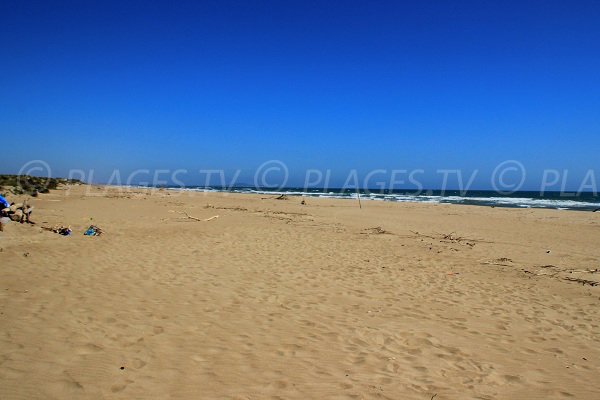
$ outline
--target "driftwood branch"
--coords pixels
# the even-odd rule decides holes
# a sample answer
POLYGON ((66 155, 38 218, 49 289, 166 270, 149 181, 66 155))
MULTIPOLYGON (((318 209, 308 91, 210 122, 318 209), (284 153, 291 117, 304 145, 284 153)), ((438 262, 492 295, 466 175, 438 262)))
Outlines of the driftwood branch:
POLYGON ((261 200, 269 199, 282 200, 288 200, 288 196, 285 194, 280 194, 280 195, 273 197, 274 196, 265 197, 261 197, 261 200))
POLYGON ((564 277, 563 279, 569 281, 580 283, 585 286, 586 284, 592 286, 597 286, 600 284, 599 282, 585 279, 568 277, 564 277))
POLYGON ((210 221, 219 217, 219 215, 216 215, 209 218, 203 219, 197 218, 190 215, 187 212, 183 211, 179 213, 185 214, 185 216, 189 219, 201 222, 205 222, 210 221))

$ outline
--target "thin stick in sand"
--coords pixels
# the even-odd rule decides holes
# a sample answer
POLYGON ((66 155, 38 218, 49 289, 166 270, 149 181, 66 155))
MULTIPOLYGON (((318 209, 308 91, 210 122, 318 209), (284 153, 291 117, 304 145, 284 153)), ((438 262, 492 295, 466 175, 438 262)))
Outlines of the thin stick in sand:
POLYGON ((190 215, 187 212, 183 211, 179 213, 185 214, 188 219, 191 219, 196 221, 203 222, 211 221, 211 220, 219 218, 219 215, 217 215, 204 219, 197 218, 190 215))

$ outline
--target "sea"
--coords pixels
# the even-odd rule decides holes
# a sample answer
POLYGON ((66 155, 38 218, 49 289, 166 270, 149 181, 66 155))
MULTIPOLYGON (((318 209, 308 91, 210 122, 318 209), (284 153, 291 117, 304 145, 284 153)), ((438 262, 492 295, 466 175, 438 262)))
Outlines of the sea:
POLYGON ((502 194, 495 191, 477 190, 464 191, 438 190, 426 190, 414 191, 397 189, 391 190, 346 189, 293 188, 276 188, 236 187, 231 188, 190 186, 185 188, 166 187, 164 189, 189 191, 210 192, 220 192, 258 194, 265 196, 277 196, 281 195, 314 198, 328 198, 369 201, 407 202, 420 203, 451 204, 516 208, 537 208, 563 210, 592 211, 600 211, 600 197, 598 193, 586 192, 577 193, 573 192, 546 192, 520 191, 509 194, 502 194))

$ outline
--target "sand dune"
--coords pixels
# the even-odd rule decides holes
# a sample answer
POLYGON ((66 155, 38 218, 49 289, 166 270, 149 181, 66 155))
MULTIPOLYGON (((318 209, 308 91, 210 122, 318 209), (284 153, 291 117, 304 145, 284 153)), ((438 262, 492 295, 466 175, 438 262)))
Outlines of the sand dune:
POLYGON ((81 186, 52 192, 34 199, 36 228, 12 223, 0 235, 0 399, 432 399, 524 399, 600 399, 600 341, 599 316, 600 288, 564 279, 600 280, 600 213, 440 205, 367 202, 360 210, 352 200, 309 199, 304 207, 298 197, 287 200, 263 199, 259 196, 108 189, 81 186), (66 238, 39 228, 56 224, 72 225, 74 235, 66 238), (92 222, 106 231, 101 237, 83 237, 83 230, 92 222), (197 218, 220 217, 204 223, 185 218, 184 211, 197 218))

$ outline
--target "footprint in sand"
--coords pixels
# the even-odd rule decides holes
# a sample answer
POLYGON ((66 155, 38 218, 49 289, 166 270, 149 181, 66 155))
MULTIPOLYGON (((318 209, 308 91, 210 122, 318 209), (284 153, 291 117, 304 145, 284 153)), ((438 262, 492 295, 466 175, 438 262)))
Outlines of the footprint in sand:
POLYGON ((161 326, 157 326, 153 328, 153 331, 155 335, 158 335, 163 333, 164 332, 164 328, 160 327, 161 326))
POLYGON ((136 358, 131 361, 131 363, 132 367, 136 369, 141 369, 148 363, 138 358, 136 358))

